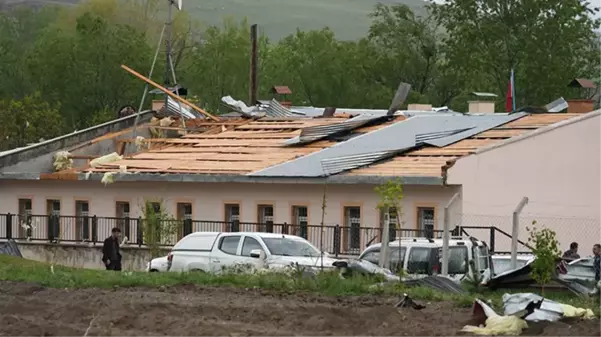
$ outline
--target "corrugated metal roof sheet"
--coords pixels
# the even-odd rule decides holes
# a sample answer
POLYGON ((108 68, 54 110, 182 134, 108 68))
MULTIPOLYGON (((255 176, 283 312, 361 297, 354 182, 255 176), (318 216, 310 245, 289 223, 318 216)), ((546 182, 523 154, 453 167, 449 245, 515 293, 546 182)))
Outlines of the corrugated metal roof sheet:
POLYGON ((270 102, 269 106, 264 109, 266 116, 271 117, 287 118, 292 117, 303 117, 305 113, 299 112, 294 112, 280 104, 277 100, 273 99, 270 102))
POLYGON ((204 118, 204 116, 197 112, 193 110, 189 107, 179 102, 168 96, 167 99, 167 111, 173 114, 180 116, 187 119, 204 118))
POLYGON ((304 144, 319 140, 338 133, 353 130, 378 119, 387 117, 377 116, 361 115, 348 119, 341 123, 309 127, 302 129, 300 135, 289 140, 284 143, 286 145, 291 145, 304 144))
POLYGON ((477 116, 450 115, 416 116, 363 135, 358 136, 315 153, 290 161, 248 174, 254 176, 289 177, 316 177, 334 174, 366 165, 423 144, 428 144, 442 147, 487 130, 523 117, 525 114, 518 113, 514 114, 481 115, 477 116), (425 137, 427 141, 419 141, 423 135, 439 135, 439 137, 425 137))

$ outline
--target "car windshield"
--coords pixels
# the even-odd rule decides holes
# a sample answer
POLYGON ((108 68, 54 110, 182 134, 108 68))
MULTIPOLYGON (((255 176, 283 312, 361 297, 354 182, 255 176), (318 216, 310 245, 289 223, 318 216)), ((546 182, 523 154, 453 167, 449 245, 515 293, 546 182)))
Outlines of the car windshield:
POLYGON ((463 274, 467 273, 468 269, 468 252, 466 246, 453 246, 449 248, 449 256, 448 273, 452 275, 457 274, 463 274))
POLYGON ((299 239, 295 239, 283 237, 272 237, 270 238, 263 238, 263 240, 272 255, 289 256, 297 256, 316 257, 320 256, 320 252, 307 241, 299 239))

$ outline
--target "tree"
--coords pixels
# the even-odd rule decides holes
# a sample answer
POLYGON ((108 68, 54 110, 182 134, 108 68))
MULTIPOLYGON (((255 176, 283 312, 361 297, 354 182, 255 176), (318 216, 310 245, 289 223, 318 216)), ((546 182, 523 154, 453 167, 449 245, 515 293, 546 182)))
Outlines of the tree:
MULTIPOLYGON (((390 180, 383 184, 374 188, 379 197, 379 201, 377 205, 378 210, 389 216, 392 215, 396 217, 396 230, 400 232, 402 228, 401 225, 402 203, 404 195, 401 181, 399 179, 395 180, 390 180)), ((390 237, 386 242, 384 237, 382 240, 382 251, 380 265, 384 267, 388 266, 388 246, 390 241, 390 237)), ((399 234, 399 253, 400 255, 401 241, 402 233, 399 234)), ((390 228, 389 224, 385 223, 383 230, 389 230, 390 228)))
POLYGON ((115 112, 118 107, 127 104, 135 104, 140 97, 141 82, 121 69, 119 65, 124 64, 141 71, 149 69, 152 52, 146 41, 144 34, 127 25, 111 24, 101 17, 88 12, 77 18, 75 32, 66 31, 57 26, 45 32, 38 40, 33 52, 29 56, 29 64, 32 76, 37 79, 37 88, 46 100, 61 102, 61 112, 70 128, 75 129, 89 126, 91 113, 108 109, 115 112))
POLYGON ((559 258, 561 253, 559 249, 559 244, 554 231, 547 228, 542 228, 538 227, 536 221, 532 221, 532 227, 527 229, 529 233, 528 243, 532 246, 532 252, 535 258, 531 265, 531 276, 541 287, 544 296, 544 286, 549 283, 552 279, 553 274, 556 267, 556 262, 559 258))
POLYGON ((511 69, 515 69, 516 97, 518 105, 532 104, 541 105, 566 94, 566 84, 575 77, 590 77, 599 73, 599 46, 594 30, 599 27, 599 21, 588 15, 599 9, 593 7, 589 2, 580 0, 508 0, 500 1, 478 0, 446 0, 441 4, 431 3, 430 9, 438 23, 446 30, 445 47, 444 52, 450 67, 470 77, 466 82, 469 90, 486 91, 494 91, 504 97, 506 92, 511 69))
POLYGON ((62 119, 59 113, 59 107, 51 105, 41 99, 39 93, 27 96, 22 101, 14 100, 6 100, 0 101, 0 135, 0 149, 5 150, 25 146, 30 143, 38 143, 42 138, 49 139, 60 135, 63 131, 62 119))

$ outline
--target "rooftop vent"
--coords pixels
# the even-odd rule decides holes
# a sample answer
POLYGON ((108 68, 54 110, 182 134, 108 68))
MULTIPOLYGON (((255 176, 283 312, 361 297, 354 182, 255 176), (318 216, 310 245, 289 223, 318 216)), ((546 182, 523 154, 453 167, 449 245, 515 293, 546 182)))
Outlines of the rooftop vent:
POLYGON ((282 105, 288 108, 292 107, 292 102, 288 99, 288 95, 292 94, 291 90, 286 86, 273 86, 270 90, 271 95, 272 93, 272 98, 279 102, 282 105))
POLYGON ((568 113, 587 113, 593 111, 595 102, 593 98, 597 90, 597 86, 593 81, 586 79, 580 79, 576 78, 569 83, 567 87, 574 88, 579 92, 579 99, 574 99, 568 100, 568 113))

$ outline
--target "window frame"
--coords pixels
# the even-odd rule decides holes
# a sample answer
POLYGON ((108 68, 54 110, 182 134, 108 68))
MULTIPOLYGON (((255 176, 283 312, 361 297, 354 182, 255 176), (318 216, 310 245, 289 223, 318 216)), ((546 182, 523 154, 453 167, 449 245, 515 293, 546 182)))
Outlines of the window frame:
POLYGON ((244 244, 245 244, 247 239, 253 240, 257 243, 261 250, 262 250, 266 253, 268 252, 261 242, 255 238, 251 236, 247 235, 245 235, 242 240, 242 245, 240 249, 240 254, 238 255, 245 257, 250 257, 250 250, 248 255, 244 255, 244 244))
POLYGON ((239 255, 240 247, 241 240, 243 236, 241 235, 229 235, 221 237, 218 246, 218 250, 225 254, 234 256, 239 255), (222 249, 223 243, 227 238, 238 238, 238 242, 236 246, 236 250, 234 254, 225 251, 222 249))

